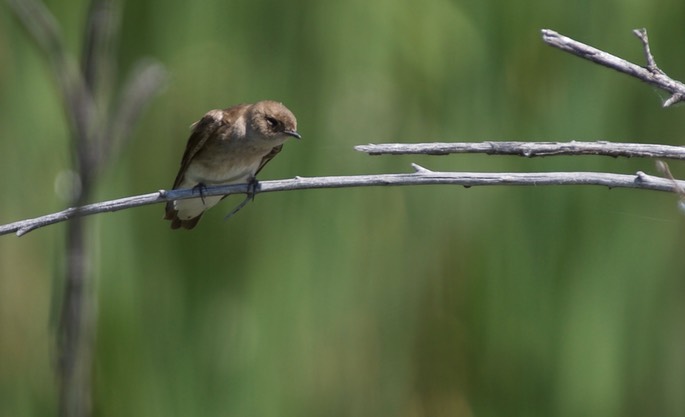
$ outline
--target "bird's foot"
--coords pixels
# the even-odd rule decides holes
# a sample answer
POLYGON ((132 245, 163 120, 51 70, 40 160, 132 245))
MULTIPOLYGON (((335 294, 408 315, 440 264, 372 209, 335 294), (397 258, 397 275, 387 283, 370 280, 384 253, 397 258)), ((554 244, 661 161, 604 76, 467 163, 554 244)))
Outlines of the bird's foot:
POLYGON ((256 177, 252 177, 249 181, 248 183, 247 198, 250 199, 254 202, 254 201, 256 194, 256 190, 259 183, 256 177))
POLYGON ((247 194, 246 198, 227 215, 224 218, 224 220, 228 220, 230 218, 247 205, 250 201, 254 201, 258 184, 257 179, 253 177, 249 180, 248 185, 247 194))
POLYGON ((205 191, 207 187, 206 186, 204 183, 198 183, 197 185, 192 188, 194 189, 192 189, 194 193, 197 192, 199 193, 201 200, 204 206, 205 202, 204 191, 205 191))

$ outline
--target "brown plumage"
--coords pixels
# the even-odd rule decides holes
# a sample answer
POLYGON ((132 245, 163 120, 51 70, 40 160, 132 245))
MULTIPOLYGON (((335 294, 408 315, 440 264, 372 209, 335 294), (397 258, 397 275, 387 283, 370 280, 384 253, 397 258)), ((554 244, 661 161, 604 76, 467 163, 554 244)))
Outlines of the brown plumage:
MULTIPOLYGON (((300 138, 295 117, 292 112, 280 103, 272 101, 261 101, 254 104, 241 104, 222 110, 212 110, 205 114, 203 118, 194 124, 181 161, 181 165, 172 188, 175 189, 251 182, 266 164, 281 151, 283 143, 290 137, 300 138)), ((191 229, 196 226, 204 211, 216 204, 225 196, 213 196, 209 197, 171 201, 166 204, 165 219, 170 220, 172 229, 184 228, 191 229)))

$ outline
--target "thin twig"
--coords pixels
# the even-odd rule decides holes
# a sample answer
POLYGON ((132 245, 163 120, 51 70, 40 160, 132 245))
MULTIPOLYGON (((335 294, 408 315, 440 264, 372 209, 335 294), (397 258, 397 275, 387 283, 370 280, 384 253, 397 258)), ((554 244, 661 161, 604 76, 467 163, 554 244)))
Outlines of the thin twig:
MULTIPOLYGON (((550 172, 528 173, 486 173, 464 172, 435 172, 414 164, 415 173, 348 176, 338 176, 285 179, 260 182, 254 192, 259 193, 313 189, 382 186, 435 185, 454 185, 467 187, 478 186, 507 185, 542 186, 561 185, 594 185, 612 188, 631 188, 670 192, 677 192, 677 186, 685 187, 685 181, 679 181, 648 175, 642 172, 631 175, 595 172, 550 172)), ((199 198, 199 191, 191 189, 182 189, 156 192, 86 205, 31 219, 23 220, 0 226, 0 235, 14 233, 20 236, 32 230, 78 217, 121 210, 146 205, 162 203, 167 201, 191 198, 199 198)), ((204 197, 249 192, 249 184, 205 187, 203 191, 204 197)))
POLYGON ((355 146, 355 150, 373 155, 398 155, 415 154, 442 155, 464 153, 482 153, 490 155, 514 155, 528 157, 537 157, 561 155, 598 155, 616 157, 636 157, 685 160, 685 147, 664 145, 632 143, 619 143, 602 141, 594 142, 525 142, 505 141, 501 142, 487 141, 485 142, 426 143, 404 144, 396 143, 374 144, 355 146))
POLYGON ((671 78, 658 68, 650 49, 646 29, 637 29, 632 32, 641 40, 647 63, 647 68, 635 64, 593 47, 569 38, 549 29, 542 29, 543 41, 549 45, 571 53, 580 57, 629 75, 669 92, 672 96, 664 102, 663 106, 668 107, 685 99, 685 84, 671 78))
POLYGON ((647 32, 645 28, 635 29, 634 28, 633 32, 641 41, 643 46, 643 50, 647 64, 647 69, 652 72, 663 72, 659 69, 653 56, 651 50, 649 43, 647 32))

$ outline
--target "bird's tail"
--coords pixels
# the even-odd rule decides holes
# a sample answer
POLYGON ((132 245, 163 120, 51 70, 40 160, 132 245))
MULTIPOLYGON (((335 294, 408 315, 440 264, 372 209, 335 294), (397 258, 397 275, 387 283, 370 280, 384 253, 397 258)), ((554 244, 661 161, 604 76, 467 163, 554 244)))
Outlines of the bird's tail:
POLYGON ((181 228, 189 230, 194 228, 197 224, 201 218, 204 212, 200 212, 197 216, 192 218, 183 220, 178 217, 178 213, 174 206, 173 201, 168 201, 166 204, 166 209, 164 219, 171 221, 171 229, 177 229, 181 228))

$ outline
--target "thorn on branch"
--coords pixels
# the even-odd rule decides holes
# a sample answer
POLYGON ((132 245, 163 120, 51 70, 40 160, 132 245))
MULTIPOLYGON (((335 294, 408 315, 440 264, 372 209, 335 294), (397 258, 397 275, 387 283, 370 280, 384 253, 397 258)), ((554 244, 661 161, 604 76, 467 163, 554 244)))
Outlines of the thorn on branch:
POLYGON ((684 95, 680 93, 675 93, 670 97, 663 103, 663 107, 666 108, 672 106, 672 105, 685 100, 685 95, 684 95))
POLYGON ((648 175, 642 171, 637 171, 635 175, 636 175, 636 179, 635 181, 639 183, 646 182, 648 178, 648 175))
POLYGON ((429 174, 434 172, 432 171, 427 169, 415 163, 412 163, 411 165, 414 169, 416 174, 429 174))

